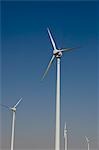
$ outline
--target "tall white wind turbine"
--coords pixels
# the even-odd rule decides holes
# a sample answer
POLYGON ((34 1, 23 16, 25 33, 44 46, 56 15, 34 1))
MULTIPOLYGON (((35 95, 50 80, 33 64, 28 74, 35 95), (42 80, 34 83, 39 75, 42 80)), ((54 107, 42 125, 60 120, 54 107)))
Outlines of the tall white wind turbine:
POLYGON ((55 150, 60 150, 60 77, 61 79, 60 74, 60 62, 62 55, 63 52, 67 52, 76 48, 67 48, 57 49, 56 45, 49 29, 47 28, 48 33, 52 44, 53 50, 53 54, 51 59, 45 72, 42 79, 45 77, 55 57, 57 61, 57 74, 56 89, 56 121, 55 136, 55 150))
POLYGON ((16 109, 21 101, 22 99, 23 98, 19 99, 19 101, 12 107, 11 107, 1 104, 0 105, 9 109, 12 111, 12 116, 13 114, 12 121, 12 125, 11 138, 11 150, 15 149, 14 148, 14 144, 15 130, 15 121, 16 109))
POLYGON ((85 137, 87 144, 87 150, 89 150, 89 142, 90 142, 88 137, 86 135, 85 137))
POLYGON ((64 131, 64 150, 68 150, 68 141, 67 128, 67 124, 65 122, 64 131))

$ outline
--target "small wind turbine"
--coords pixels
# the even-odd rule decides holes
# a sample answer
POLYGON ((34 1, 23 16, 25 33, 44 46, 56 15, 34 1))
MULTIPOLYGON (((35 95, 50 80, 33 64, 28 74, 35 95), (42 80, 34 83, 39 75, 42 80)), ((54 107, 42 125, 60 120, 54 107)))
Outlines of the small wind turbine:
POLYGON ((13 107, 10 107, 2 104, 0 104, 2 107, 5 107, 11 110, 13 114, 12 121, 12 126, 11 139, 11 150, 15 149, 14 148, 14 140, 15 126, 15 121, 16 109, 20 102, 21 102, 22 98, 20 99, 19 100, 13 107))
POLYGON ((89 142, 90 142, 88 137, 86 135, 85 137, 87 144, 87 150, 89 150, 89 142))
POLYGON ((63 52, 67 52, 76 48, 67 48, 57 49, 56 45, 51 34, 50 30, 47 28, 48 33, 53 47, 53 54, 51 59, 45 72, 42 79, 44 79, 44 78, 46 75, 55 57, 57 61, 57 79, 56 83, 57 81, 56 86, 56 124, 55 131, 56 129, 55 134, 55 150, 60 150, 60 59, 62 55, 63 52))
POLYGON ((67 128, 67 124, 65 122, 64 131, 64 150, 68 150, 68 141, 67 128))

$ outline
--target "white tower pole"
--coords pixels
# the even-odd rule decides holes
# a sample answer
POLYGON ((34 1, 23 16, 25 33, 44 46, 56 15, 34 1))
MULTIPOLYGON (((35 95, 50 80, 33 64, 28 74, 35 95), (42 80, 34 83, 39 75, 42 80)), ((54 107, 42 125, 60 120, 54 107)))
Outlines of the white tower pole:
POLYGON ((12 125, 12 129, 11 142, 11 150, 15 149, 14 148, 14 139, 15 127, 15 113, 17 113, 13 110, 12 109, 13 114, 12 125))
POLYGON ((88 142, 88 150, 89 150, 89 140, 88 142))
POLYGON ((67 127, 65 122, 64 133, 64 150, 68 150, 68 140, 67 131, 67 127))
POLYGON ((87 150, 89 150, 89 145, 90 141, 88 137, 86 136, 85 136, 87 144, 87 150))
POLYGON ((55 150, 60 150, 60 58, 58 55, 57 60, 57 77, 56 90, 56 122, 55 135, 55 150))

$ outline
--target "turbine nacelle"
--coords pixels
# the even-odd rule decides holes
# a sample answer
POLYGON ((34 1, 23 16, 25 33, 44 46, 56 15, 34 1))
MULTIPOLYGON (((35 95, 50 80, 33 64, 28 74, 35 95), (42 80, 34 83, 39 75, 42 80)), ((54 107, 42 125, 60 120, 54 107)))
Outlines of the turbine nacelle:
POLYGON ((16 112, 16 108, 15 107, 11 107, 13 108, 9 108, 14 112, 16 112))
POLYGON ((67 125, 65 121, 64 132, 64 138, 66 138, 67 134, 67 125))
POLYGON ((59 50, 55 49, 54 51, 53 49, 53 55, 55 55, 57 57, 61 57, 62 55, 62 54, 61 50, 59 50))

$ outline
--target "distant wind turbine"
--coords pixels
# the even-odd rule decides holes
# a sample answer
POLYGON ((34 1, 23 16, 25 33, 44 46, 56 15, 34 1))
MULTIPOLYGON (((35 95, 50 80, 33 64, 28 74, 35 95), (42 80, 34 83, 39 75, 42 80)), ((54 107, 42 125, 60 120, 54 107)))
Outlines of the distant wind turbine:
POLYGON ((12 126, 11 139, 11 150, 15 149, 14 148, 14 143, 15 129, 15 121, 16 109, 21 101, 22 99, 23 98, 19 99, 19 101, 12 107, 7 106, 2 104, 0 104, 1 106, 7 108, 11 110, 13 114, 12 121, 12 126))
POLYGON ((54 59, 56 58, 57 62, 57 74, 56 89, 56 126, 55 131, 56 129, 55 134, 55 150, 60 150, 60 58, 62 57, 62 53, 65 52, 67 52, 76 48, 67 48, 57 49, 56 45, 51 34, 50 30, 47 28, 48 33, 53 47, 53 54, 51 59, 45 72, 42 79, 44 79, 44 78, 46 75, 54 59))
POLYGON ((90 142, 88 137, 86 135, 85 137, 87 144, 87 150, 89 150, 89 142, 90 142))
POLYGON ((68 141, 67 128, 67 124, 65 122, 64 131, 64 150, 68 150, 68 141))

